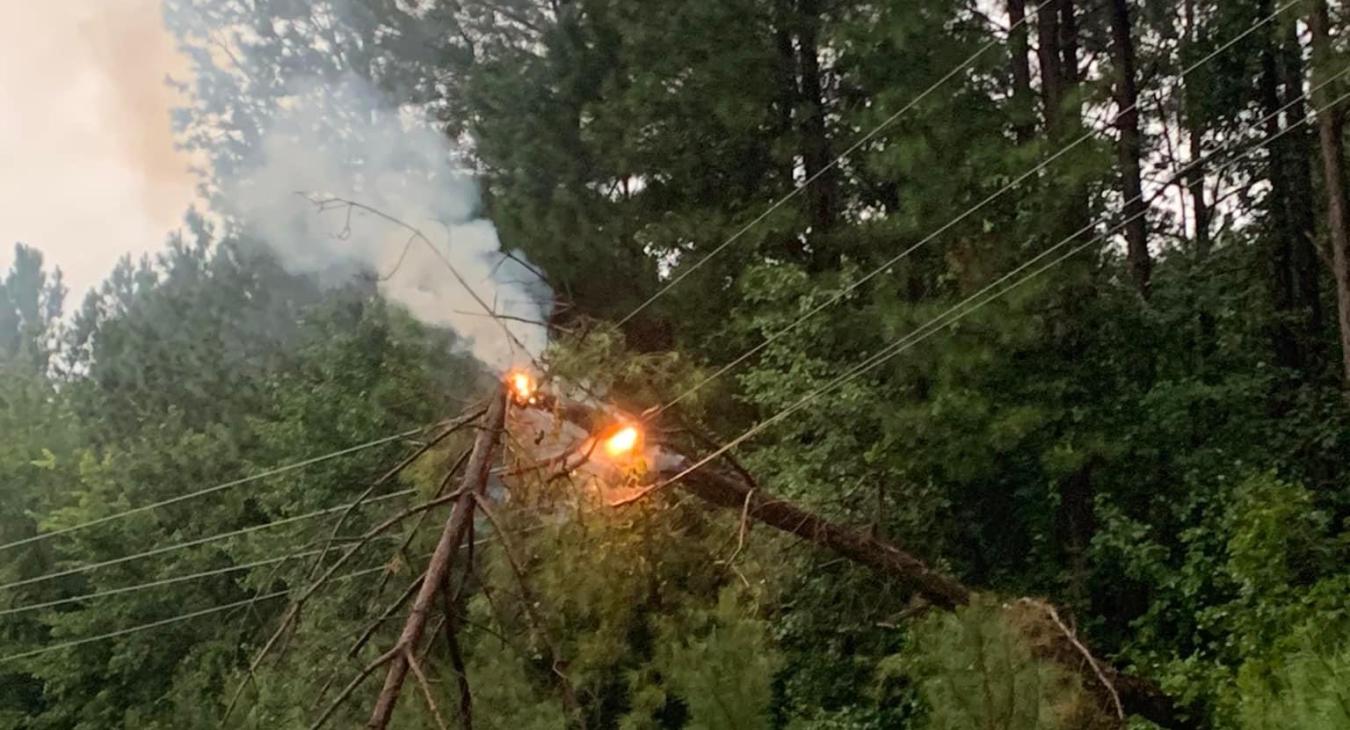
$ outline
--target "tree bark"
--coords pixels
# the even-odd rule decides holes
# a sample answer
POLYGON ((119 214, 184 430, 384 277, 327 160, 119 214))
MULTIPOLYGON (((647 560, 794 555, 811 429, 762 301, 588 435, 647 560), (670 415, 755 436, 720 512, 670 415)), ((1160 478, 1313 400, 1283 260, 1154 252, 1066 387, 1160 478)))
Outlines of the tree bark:
POLYGON ((1038 40, 1037 55, 1041 78, 1041 90, 1044 109, 1045 127, 1050 139, 1060 139, 1063 135, 1064 89, 1057 8, 1049 6, 1043 6, 1038 9, 1036 18, 1038 40))
POLYGON ((1119 108, 1117 123, 1120 134, 1118 146, 1122 194, 1126 202, 1123 211, 1127 218, 1124 230, 1127 243, 1127 259, 1138 291, 1146 300, 1150 295, 1153 264, 1148 246, 1147 234, 1146 205, 1142 197, 1143 193, 1141 173, 1142 142, 1139 121, 1136 57, 1128 0, 1112 0, 1111 26, 1112 32, 1112 53, 1116 76, 1115 90, 1116 102, 1119 108))
MULTIPOLYGON (((1342 361, 1343 388, 1350 394, 1350 209, 1350 198, 1347 194, 1345 166, 1344 134, 1345 130, 1345 104, 1331 105, 1331 101, 1339 95, 1337 85, 1329 84, 1319 93, 1318 130, 1322 161, 1324 186, 1327 197, 1327 222, 1331 247, 1331 264, 1335 283, 1342 361)), ((1331 19, 1327 0, 1313 0, 1309 21, 1314 54, 1313 77, 1317 84, 1331 74, 1326 67, 1332 58, 1331 19)))
POLYGON ((1316 247, 1316 228, 1315 195, 1313 187, 1313 166, 1316 155, 1312 133, 1302 122, 1308 117, 1308 107, 1304 95, 1305 72, 1302 47, 1296 25, 1292 22, 1285 24, 1282 64, 1283 90, 1287 109, 1285 127, 1299 126, 1287 136, 1289 173, 1289 202, 1294 234, 1290 242, 1294 299, 1298 312, 1299 335, 1308 365, 1313 366, 1321 360, 1319 343, 1323 329, 1324 315, 1320 281, 1321 272, 1316 247))
POLYGON ((460 486, 460 494, 442 532, 391 658, 385 682, 366 727, 370 730, 384 730, 388 726, 409 670, 408 652, 416 651, 425 630, 428 617, 435 606, 435 600, 452 568, 458 551, 471 527, 477 496, 486 491, 491 464, 505 419, 506 397, 504 389, 499 387, 490 405, 482 428, 476 436, 474 446, 460 486))
POLYGON ((1030 52, 1026 13, 1026 0, 1008 0, 1007 5, 1011 28, 1009 36, 1014 129, 1015 140, 1020 144, 1026 144, 1034 140, 1035 130, 1034 117, 1035 111, 1034 94, 1031 83, 1030 52))

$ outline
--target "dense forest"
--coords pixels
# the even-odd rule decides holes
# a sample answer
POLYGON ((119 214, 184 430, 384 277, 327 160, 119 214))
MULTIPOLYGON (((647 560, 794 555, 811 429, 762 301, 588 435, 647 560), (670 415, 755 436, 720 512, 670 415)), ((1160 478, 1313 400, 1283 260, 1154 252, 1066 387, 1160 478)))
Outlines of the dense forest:
POLYGON ((158 257, 125 261, 81 302, 69 302, 60 274, 27 241, 0 286, 0 726, 26 729, 362 727, 380 688, 376 678, 331 709, 343 686, 398 638, 403 603, 447 515, 436 508, 361 546, 320 592, 302 595, 336 550, 414 501, 443 493, 474 433, 433 433, 490 393, 503 365, 481 349, 495 335, 546 333, 533 368, 632 414, 654 412, 651 435, 857 533, 900 546, 978 593, 962 606, 939 606, 905 582, 669 489, 620 507, 551 479, 516 488, 479 524, 445 621, 458 629, 426 637, 423 690, 406 689, 390 727, 1059 730, 1160 725, 1102 702, 1080 662, 1044 650, 1044 626, 1026 607, 1053 605, 1060 628, 1109 664, 1170 698, 1175 728, 1350 728, 1350 218, 1345 149, 1350 77, 1350 2, 1328 0, 164 0, 164 19, 193 65, 175 121, 181 144, 199 157, 202 200, 158 257), (483 276, 535 276, 509 333, 467 329, 411 303, 409 291, 464 284, 437 263, 401 291, 379 257, 310 262, 314 232, 294 220, 326 220, 324 254, 357 249, 375 225, 415 238, 428 222, 490 221, 503 255, 483 276), (376 112, 402 124, 390 143, 376 112))

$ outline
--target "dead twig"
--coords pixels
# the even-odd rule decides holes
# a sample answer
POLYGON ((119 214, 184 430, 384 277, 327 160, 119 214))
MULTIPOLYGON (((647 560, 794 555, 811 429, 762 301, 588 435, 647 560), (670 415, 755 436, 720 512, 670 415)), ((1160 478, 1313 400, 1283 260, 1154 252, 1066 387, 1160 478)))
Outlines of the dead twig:
POLYGON ((405 658, 421 690, 426 703, 440 730, 449 730, 448 726, 441 714, 436 704, 428 681, 411 647, 404 647, 405 658))
MULTIPOLYGON (((415 515, 458 498, 457 492, 407 509, 389 518, 367 531, 347 550, 289 606, 287 611, 283 616, 280 624, 249 665, 248 672, 253 673, 276 646, 289 627, 295 622, 304 603, 326 584, 329 579, 363 547, 374 539, 403 521, 415 515)), ((247 683, 241 683, 229 702, 221 719, 220 726, 224 727, 237 704, 247 683)))
POLYGON ((379 628, 407 603, 417 591, 425 577, 425 574, 418 576, 399 597, 396 601, 389 605, 381 615, 367 627, 346 653, 350 657, 355 657, 379 628))
POLYGON ((362 669, 336 697, 321 716, 311 725, 310 730, 319 730, 336 711, 374 671, 388 663, 397 655, 399 648, 397 647, 387 652, 362 669))
POLYGON ((586 728, 585 720, 570 680, 564 671, 559 648, 534 608, 535 602, 530 592, 522 565, 517 558, 504 529, 486 500, 479 496, 477 499, 479 508, 491 523, 517 581, 521 595, 523 608, 534 630, 549 649, 551 670, 557 679, 565 709, 574 717, 582 730, 586 728))
POLYGON ((320 213, 345 207, 349 217, 352 210, 360 210, 377 217, 410 233, 412 237, 420 241, 440 260, 460 286, 464 288, 486 314, 493 317, 511 342, 522 351, 528 353, 528 349, 503 321, 497 318, 494 310, 471 285, 450 259, 417 227, 397 217, 372 206, 341 197, 333 196, 325 198, 298 190, 296 194, 314 204, 320 213))
POLYGON ((486 408, 481 408, 466 414, 448 424, 442 431, 434 436, 378 478, 353 502, 343 512, 333 527, 329 540, 311 568, 307 578, 311 578, 326 557, 333 540, 341 530, 349 516, 371 496, 375 490, 404 471, 409 466, 445 439, 481 417, 486 408))
MULTIPOLYGON (((463 467, 470 457, 471 449, 466 449, 446 473, 438 486, 433 498, 440 498, 455 476, 463 467)), ((416 522, 408 532, 396 552, 405 556, 407 550, 415 536, 419 533, 429 514, 429 510, 420 514, 416 522)), ((391 572, 382 577, 378 590, 383 591, 391 572)))
POLYGON ((1097 678, 1111 699, 1116 716, 1123 721, 1125 717, 1125 712, 1119 694, 1111 681, 1109 681, 1102 668, 1090 651, 1079 641, 1075 634, 1061 619, 1055 607, 1047 603, 1030 599, 1022 598, 1022 602, 1040 609, 1045 613, 1062 633, 1066 639, 1084 658, 1094 672, 1097 678))

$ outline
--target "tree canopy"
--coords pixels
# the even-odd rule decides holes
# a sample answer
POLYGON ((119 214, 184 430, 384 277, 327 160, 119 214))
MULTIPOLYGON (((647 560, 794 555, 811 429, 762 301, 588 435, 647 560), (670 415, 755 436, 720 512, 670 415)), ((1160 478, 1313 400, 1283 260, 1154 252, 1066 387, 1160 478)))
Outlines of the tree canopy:
MULTIPOLYGON (((160 256, 123 262, 75 308, 37 249, 20 245, 0 290, 0 723, 12 728, 305 728, 398 631, 398 620, 373 623, 417 575, 445 513, 433 510, 357 551, 261 664, 251 662, 334 549, 399 511, 398 494, 440 495, 472 433, 430 442, 437 425, 474 408, 500 373, 474 358, 470 336, 426 322, 386 294, 387 271, 298 272, 231 195, 272 146, 268 131, 312 89, 362 83, 411 124, 435 130, 471 179, 503 249, 552 288, 543 369, 637 415, 656 407, 659 438, 697 455, 759 428, 718 462, 839 524, 904 545, 981 594, 952 612, 863 567, 664 491, 619 510, 553 479, 496 491, 496 524, 479 519, 456 599, 460 646, 430 640, 424 661, 440 713, 464 723, 463 690, 479 727, 1047 730, 1125 726, 1044 648, 1042 601, 1101 658, 1157 685, 1182 708, 1184 728, 1350 728, 1350 238, 1344 155, 1350 8, 1343 0, 1045 0, 736 0, 641 3, 612 0, 165 0, 165 19, 194 66, 175 120, 183 145, 202 154, 209 211, 189 213, 160 256), (398 434, 385 442, 184 502, 174 497, 398 434), (363 506, 343 510, 409 453, 417 457, 363 506), (90 566, 201 539, 202 544, 101 567, 90 566), (84 524, 165 499, 170 504, 82 529, 84 524), (897 355, 840 381, 889 345, 897 355), (160 621, 158 628, 52 649, 160 621)), ((325 117, 322 134, 363 149, 361 109, 325 117)), ((436 728, 438 717, 409 692, 392 726, 436 728)), ((357 726, 378 688, 366 685, 330 721, 357 726)), ((419 272, 453 287, 450 271, 419 272)))

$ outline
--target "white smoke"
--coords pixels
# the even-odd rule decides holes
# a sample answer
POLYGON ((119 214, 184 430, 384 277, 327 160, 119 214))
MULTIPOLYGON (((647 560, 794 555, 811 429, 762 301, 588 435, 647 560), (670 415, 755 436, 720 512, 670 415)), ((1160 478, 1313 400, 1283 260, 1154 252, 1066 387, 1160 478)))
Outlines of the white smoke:
POLYGON ((546 344, 547 330, 543 325, 553 294, 525 264, 503 256, 494 225, 478 216, 479 198, 475 181, 458 166, 450 141, 407 110, 394 109, 364 82, 350 76, 338 82, 295 84, 263 140, 256 158, 245 161, 237 178, 221 185, 226 207, 248 232, 268 242, 289 270, 335 284, 358 274, 377 274, 382 294, 428 325, 451 328, 466 340, 471 353, 488 365, 501 370, 539 353, 546 344), (474 290, 468 292, 438 255, 406 229, 370 211, 344 205, 339 198, 359 203, 418 229, 474 290), (299 194, 329 202, 320 208, 299 194), (483 305, 507 319, 488 317, 483 305))

